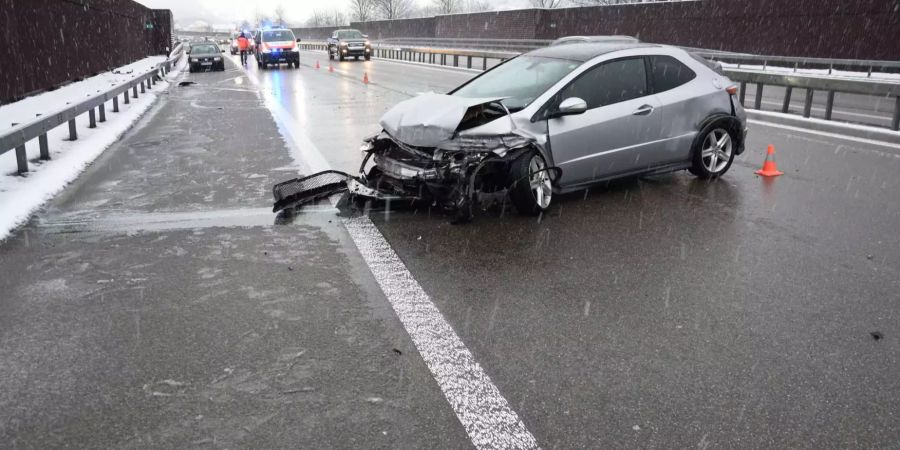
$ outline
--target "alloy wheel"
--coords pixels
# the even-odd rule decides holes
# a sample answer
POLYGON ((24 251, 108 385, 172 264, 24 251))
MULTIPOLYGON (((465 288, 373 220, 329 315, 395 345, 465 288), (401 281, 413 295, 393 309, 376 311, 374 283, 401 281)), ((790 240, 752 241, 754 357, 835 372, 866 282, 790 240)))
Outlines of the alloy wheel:
POLYGON ((701 154, 704 167, 712 174, 716 174, 725 169, 731 158, 733 150, 733 143, 730 135, 725 129, 717 128, 709 133, 704 141, 702 152, 701 154))
POLYGON ((552 196, 552 185, 549 173, 546 169, 546 165, 542 157, 538 155, 533 155, 529 163, 530 184, 536 203, 542 209, 546 209, 550 204, 552 196))

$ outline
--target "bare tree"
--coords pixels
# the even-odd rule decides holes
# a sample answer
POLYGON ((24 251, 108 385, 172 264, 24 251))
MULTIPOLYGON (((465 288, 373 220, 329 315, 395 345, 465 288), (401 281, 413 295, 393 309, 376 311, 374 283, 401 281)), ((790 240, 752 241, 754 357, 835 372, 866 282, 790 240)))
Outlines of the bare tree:
POLYGON ((375 0, 350 0, 350 11, 351 19, 355 21, 363 22, 371 20, 374 16, 375 10, 375 0))
POLYGON ((306 22, 307 27, 341 26, 348 24, 347 17, 341 9, 332 9, 328 10, 322 9, 317 9, 312 11, 309 18, 306 22))
POLYGON ((286 26, 287 23, 285 15, 285 8, 280 4, 276 6, 274 11, 273 18, 274 22, 281 26, 286 26))
POLYGON ((350 22, 347 19, 347 15, 340 9, 335 8, 330 10, 328 14, 329 18, 327 26, 341 26, 346 25, 350 22))
POLYGON ((530 0, 531 5, 537 8, 549 9, 553 9, 558 8, 562 6, 563 0, 530 0))
POLYGON ((451 14, 458 11, 460 7, 460 0, 431 0, 434 8, 438 14, 451 14))
POLYGON ((394 19, 405 18, 409 16, 413 9, 412 0, 374 0, 378 14, 382 19, 394 19))
POLYGON ((463 12, 481 12, 494 10, 491 4, 488 0, 467 0, 463 7, 463 12))

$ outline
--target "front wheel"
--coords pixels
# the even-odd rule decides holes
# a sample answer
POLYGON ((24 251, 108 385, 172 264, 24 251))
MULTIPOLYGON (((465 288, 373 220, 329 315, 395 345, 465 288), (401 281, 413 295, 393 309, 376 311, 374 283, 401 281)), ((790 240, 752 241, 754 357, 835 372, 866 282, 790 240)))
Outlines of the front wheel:
POLYGON ((692 154, 692 165, 689 171, 700 179, 712 179, 724 175, 729 169, 733 162, 735 156, 734 147, 734 139, 730 132, 720 124, 714 123, 705 127, 699 134, 700 138, 695 142, 692 154))
POLYGON ((509 175, 512 185, 509 193, 511 201, 519 213, 525 215, 539 215, 548 209, 552 199, 552 183, 545 159, 536 151, 528 151, 512 162, 509 175))
POLYGON ((365 61, 370 61, 371 59, 371 55, 368 55, 368 53, 365 57, 365 61))

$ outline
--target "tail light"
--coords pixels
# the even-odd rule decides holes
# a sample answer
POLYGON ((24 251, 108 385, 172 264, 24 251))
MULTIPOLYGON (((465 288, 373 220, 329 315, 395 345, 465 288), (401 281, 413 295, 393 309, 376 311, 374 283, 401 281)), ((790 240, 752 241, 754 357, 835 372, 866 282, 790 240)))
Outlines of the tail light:
POLYGON ((726 88, 726 92, 727 92, 731 95, 737 95, 738 93, 738 87, 735 85, 733 85, 726 88))

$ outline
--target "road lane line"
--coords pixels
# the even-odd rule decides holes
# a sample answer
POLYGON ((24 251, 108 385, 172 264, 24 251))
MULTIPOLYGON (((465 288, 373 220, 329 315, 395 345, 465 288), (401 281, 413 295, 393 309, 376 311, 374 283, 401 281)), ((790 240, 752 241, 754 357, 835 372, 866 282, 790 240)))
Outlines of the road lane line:
POLYGON ((473 356, 377 228, 367 216, 345 220, 344 224, 375 278, 412 340, 476 448, 483 449, 512 448, 538 448, 537 442, 473 356))
MULTIPOLYGON (((426 364, 438 385, 475 447, 481 449, 532 449, 539 448, 536 440, 444 317, 421 286, 414 278, 381 233, 367 216, 342 222, 370 270, 426 364)), ((303 130, 303 126, 266 90, 258 90, 292 150, 292 157, 313 171, 330 170, 330 165, 321 152, 303 130)), ((259 81, 252 76, 247 77, 259 88, 259 81)))
POLYGON ((871 145, 891 148, 900 149, 900 144, 864 138, 843 135, 822 131, 802 128, 753 119, 748 119, 748 123, 764 126, 802 133, 812 134, 835 139, 839 139, 871 145))

